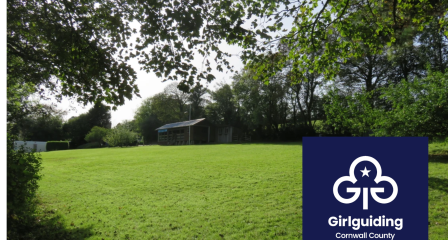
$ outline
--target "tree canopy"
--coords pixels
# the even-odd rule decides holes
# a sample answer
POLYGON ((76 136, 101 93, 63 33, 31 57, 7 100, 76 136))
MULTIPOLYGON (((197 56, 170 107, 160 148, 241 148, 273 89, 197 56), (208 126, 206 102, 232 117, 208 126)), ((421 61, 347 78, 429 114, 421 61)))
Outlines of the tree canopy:
POLYGON ((8 78, 22 79, 35 85, 37 91, 44 87, 54 92, 57 97, 67 96, 76 98, 81 103, 98 103, 103 101, 116 105, 123 105, 125 98, 131 99, 134 94, 138 94, 138 89, 135 84, 136 76, 135 71, 126 62, 126 57, 119 50, 127 47, 127 42, 132 32, 128 20, 131 14, 124 2, 119 3, 114 1, 86 1, 82 0, 68 1, 41 1, 7 0, 7 13, 8 17, 7 26, 7 70, 8 78))
POLYGON ((215 62, 217 70, 233 69, 226 57, 231 55, 218 47, 222 42, 243 47, 241 59, 256 71, 256 77, 266 81, 286 66, 287 62, 292 62, 295 74, 304 74, 311 65, 312 70, 324 74, 328 80, 335 76, 341 63, 350 57, 364 57, 366 47, 373 54, 384 52, 384 46, 402 43, 435 20, 437 29, 447 34, 447 14, 448 0, 402 0, 382 1, 350 0, 336 1, 324 0, 292 1, 288 0, 276 1, 259 0, 225 1, 200 0, 186 1, 111 1, 96 0, 54 1, 50 3, 38 1, 7 0, 8 23, 7 28, 8 77, 22 78, 39 86, 44 86, 56 92, 58 96, 73 96, 83 103, 104 101, 116 105, 121 105, 139 91, 135 84, 136 74, 126 61, 136 57, 144 70, 154 72, 165 80, 180 80, 179 88, 185 91, 201 80, 212 81, 216 77, 211 73, 215 62), (193 60, 198 57, 203 58, 203 67, 194 66, 193 60), (132 33, 139 33, 134 46, 129 41, 132 33), (138 29, 132 29, 129 24, 134 21, 140 24, 138 29), (318 49, 324 49, 320 56, 310 55, 318 49), (277 48, 280 43, 288 47, 282 52, 277 48), (285 21, 292 21, 291 27, 284 26, 285 21))

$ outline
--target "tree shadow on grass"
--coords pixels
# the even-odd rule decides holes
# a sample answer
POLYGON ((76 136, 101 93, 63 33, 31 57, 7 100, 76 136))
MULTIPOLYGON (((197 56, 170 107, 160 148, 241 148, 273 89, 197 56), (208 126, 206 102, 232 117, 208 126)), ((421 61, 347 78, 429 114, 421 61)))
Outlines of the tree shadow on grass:
POLYGON ((62 239, 69 240, 82 240, 88 238, 94 234, 91 226, 75 226, 73 225, 68 227, 66 226, 70 224, 63 224, 65 222, 61 216, 56 214, 52 210, 48 211, 44 210, 42 213, 38 214, 35 225, 24 229, 20 229, 18 234, 15 236, 8 236, 12 239, 16 239, 20 240, 24 239, 47 240, 58 240, 62 239))
POLYGON ((429 158, 429 162, 445 163, 448 164, 448 155, 429 155, 428 158, 429 158))
POLYGON ((430 177, 429 176, 428 181, 429 188, 442 191, 446 193, 448 193, 448 179, 443 179, 434 177, 430 177))

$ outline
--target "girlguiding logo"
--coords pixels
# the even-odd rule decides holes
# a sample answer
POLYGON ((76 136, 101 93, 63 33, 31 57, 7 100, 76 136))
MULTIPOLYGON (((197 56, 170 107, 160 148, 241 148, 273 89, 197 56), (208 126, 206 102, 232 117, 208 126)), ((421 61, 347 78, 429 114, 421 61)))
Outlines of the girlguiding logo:
POLYGON ((428 239, 428 147, 427 138, 333 138, 317 137, 315 138, 304 138, 303 143, 303 239, 307 240, 320 239, 350 239, 354 238, 375 239, 428 239))
MULTIPOLYGON (((353 161, 350 167, 349 176, 344 176, 338 179, 335 183, 333 188, 333 192, 336 199, 340 202, 346 204, 352 203, 358 199, 360 195, 361 188, 347 188, 347 192, 354 193, 356 194, 353 197, 346 199, 340 196, 338 189, 339 185, 344 181, 348 181, 354 184, 357 182, 354 171, 359 162, 366 161, 371 162, 375 166, 377 174, 374 181, 378 184, 379 182, 384 181, 388 182, 392 185, 393 189, 392 195, 388 199, 383 199, 377 196, 377 193, 383 193, 385 188, 370 188, 370 192, 375 201, 380 203, 385 204, 392 202, 396 197, 398 193, 398 187, 395 181, 391 178, 386 176, 382 176, 382 172, 380 164, 374 158, 367 156, 362 156, 353 161)), ((363 209, 368 211, 368 188, 363 188, 363 209)), ((366 166, 361 172, 363 173, 362 177, 366 176, 369 177, 368 173, 372 170, 366 170, 366 166)))

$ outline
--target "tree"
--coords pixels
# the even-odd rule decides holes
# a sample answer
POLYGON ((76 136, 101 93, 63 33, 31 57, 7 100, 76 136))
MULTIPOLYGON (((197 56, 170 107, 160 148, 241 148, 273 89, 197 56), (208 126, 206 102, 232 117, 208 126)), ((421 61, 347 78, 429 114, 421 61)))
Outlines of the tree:
POLYGON ((63 116, 66 112, 55 109, 54 106, 35 103, 33 103, 32 108, 35 110, 20 118, 16 120, 15 126, 14 130, 20 140, 45 141, 55 141, 64 140, 64 135, 62 130, 63 120, 63 116))
POLYGON ((111 116, 109 107, 102 104, 96 104, 86 113, 70 119, 63 125, 63 130, 66 134, 66 138, 71 140, 71 147, 76 147, 85 143, 85 137, 94 126, 96 126, 110 129, 111 125, 111 116))
POLYGON ((117 126, 119 127, 116 127, 110 131, 109 132, 104 139, 105 142, 109 144, 109 146, 113 147, 120 146, 118 147, 131 146, 135 146, 137 143, 137 133, 135 133, 123 127, 117 126))
POLYGON ((157 131, 154 130, 164 124, 160 121, 155 113, 152 108, 151 102, 151 98, 146 98, 142 103, 135 113, 134 118, 135 123, 139 132, 143 136, 145 143, 157 141, 157 131))
POLYGON ((367 48, 366 52, 364 57, 356 58, 351 58, 347 60, 347 62, 341 65, 340 70, 338 74, 338 80, 348 91, 355 92, 359 92, 363 91, 370 92, 381 86, 385 85, 390 78, 390 72, 392 72, 391 62, 388 61, 386 53, 380 54, 371 54, 367 48))
POLYGON ((151 69, 160 77, 170 80, 181 80, 181 89, 187 89, 196 81, 205 80, 210 81, 215 78, 210 73, 212 68, 209 59, 216 55, 217 69, 222 70, 230 65, 224 58, 230 55, 217 47, 222 41, 240 46, 244 49, 241 56, 245 64, 249 64, 256 72, 258 77, 265 81, 282 70, 287 62, 293 61, 295 71, 302 73, 312 65, 312 70, 324 74, 327 80, 336 77, 340 65, 346 59, 363 57, 365 45, 371 49, 371 55, 383 52, 385 46, 400 45, 401 35, 415 35, 434 19, 439 20, 439 26, 447 36, 447 2, 443 0, 425 0, 421 1, 405 0, 380 1, 346 0, 340 1, 316 0, 292 2, 288 1, 225 1, 217 2, 204 0, 198 2, 173 4, 169 2, 158 3, 157 8, 135 6, 135 19, 142 23, 138 48, 142 50, 140 61, 144 63, 146 69, 151 69), (192 61, 195 57, 195 49, 204 58, 205 68, 200 70, 193 66, 192 61), (278 43, 287 45, 289 49, 287 53, 276 56, 278 43), (318 57, 310 58, 311 54, 322 47, 323 42, 323 54, 318 57), (283 26, 285 20, 292 20, 292 28, 288 29, 283 26), (250 27, 243 27, 245 22, 253 17, 250 27), (259 27, 260 17, 263 22, 263 27, 259 27))
POLYGON ((164 90, 164 94, 166 95, 170 98, 175 102, 175 111, 178 114, 177 119, 182 119, 185 117, 185 113, 188 109, 186 108, 189 96, 188 93, 181 91, 178 87, 178 83, 174 82, 166 86, 164 90))
POLYGON ((126 120, 122 121, 123 122, 117 124, 115 128, 122 128, 126 129, 130 131, 134 131, 138 128, 137 127, 135 120, 126 120))
MULTIPOLYGON (((447 1, 401 1, 397 0, 389 1, 332 1, 328 0, 322 1, 312 0, 298 3, 292 3, 288 1, 271 3, 265 1, 259 14, 271 18, 273 22, 264 27, 271 31, 275 38, 268 37, 268 41, 260 42, 256 47, 244 45, 247 49, 243 55, 252 66, 260 71, 256 72, 266 80, 282 69, 286 62, 293 61, 294 68, 301 73, 305 73, 310 65, 315 72, 324 74, 326 79, 333 79, 338 72, 341 65, 346 59, 363 57, 367 45, 371 54, 381 54, 386 46, 399 45, 403 35, 415 35, 435 18, 439 18, 439 26, 443 29, 447 26, 446 15, 448 5, 447 1), (289 50, 274 61, 271 60, 271 54, 258 54, 266 49, 274 49, 279 42, 288 46, 289 50), (284 18, 293 18, 292 26, 290 30, 282 28, 284 18), (323 52, 322 56, 310 58, 311 54, 322 47, 324 42, 323 52), (286 33, 282 35, 278 32, 283 29, 286 33)), ((444 31, 447 36, 448 31, 444 31)))
POLYGON ((211 112, 210 110, 214 111, 216 115, 215 123, 218 124, 233 125, 236 121, 235 108, 231 86, 227 84, 221 84, 216 91, 210 91, 211 98, 215 102, 210 107, 209 113, 211 112))
POLYGON ((447 71, 448 65, 448 36, 443 34, 440 30, 437 21, 433 21, 425 27, 421 34, 417 37, 420 44, 419 49, 419 55, 422 60, 424 65, 429 64, 430 69, 433 71, 438 71, 444 73, 447 71))
POLYGON ((232 85, 237 111, 238 117, 243 124, 242 128, 251 131, 255 130, 257 135, 259 136, 263 135, 264 122, 264 118, 261 108, 260 110, 261 94, 262 82, 253 80, 254 73, 250 71, 245 71, 243 70, 233 76, 233 81, 232 85))
POLYGON ((104 128, 96 126, 95 125, 87 135, 86 134, 85 141, 88 142, 95 142, 102 143, 104 138, 108 133, 109 129, 104 128))
POLYGON ((205 100, 203 96, 208 92, 208 89, 204 87, 201 85, 195 85, 190 91, 188 98, 188 101, 191 105, 191 119, 196 119, 201 118, 205 116, 204 110, 205 100))
POLYGON ((370 104, 369 95, 374 92, 361 94, 357 93, 352 96, 344 97, 338 96, 336 91, 330 92, 329 99, 331 99, 330 104, 325 105, 325 110, 327 114, 329 123, 336 127, 341 127, 350 130, 352 134, 357 135, 392 136, 414 136, 443 137, 448 135, 448 127, 446 119, 448 118, 448 73, 443 74, 439 72, 430 72, 426 78, 417 78, 411 81, 407 81, 403 80, 400 84, 388 86, 377 90, 381 92, 380 98, 392 106, 391 108, 375 108, 370 104))
POLYGON ((234 100, 236 108, 234 118, 237 125, 245 130, 254 131, 258 138, 264 138, 265 136, 271 140, 280 140, 282 132, 286 131, 286 127, 290 113, 290 102, 288 96, 288 88, 289 88, 285 74, 278 74, 270 79, 268 84, 258 81, 253 80, 254 72, 250 71, 243 71, 238 74, 234 75, 232 84, 233 88, 234 100))
POLYGON ((373 126, 373 132, 375 136, 426 136, 431 138, 448 136, 448 73, 433 72, 429 72, 427 78, 417 78, 413 81, 403 81, 399 84, 387 87, 383 92, 381 97, 392 104, 391 110, 377 109, 372 113, 375 123, 373 126))
POLYGON ((104 101, 116 105, 123 105, 125 98, 131 99, 133 94, 138 94, 138 89, 135 84, 136 76, 135 71, 125 62, 129 57, 120 50, 128 47, 126 41, 131 35, 132 31, 127 20, 130 19, 129 5, 107 1, 55 1, 51 3, 36 1, 12 0, 7 2, 7 13, 8 17, 7 28, 7 74, 13 78, 21 78, 35 86, 37 92, 40 86, 45 86, 60 98, 64 96, 74 97, 79 101, 85 103, 98 103, 104 101))
POLYGON ((162 92, 157 94, 150 98, 152 111, 162 123, 167 123, 174 122, 183 121, 187 120, 188 116, 186 111, 182 113, 179 110, 177 101, 168 95, 162 92))

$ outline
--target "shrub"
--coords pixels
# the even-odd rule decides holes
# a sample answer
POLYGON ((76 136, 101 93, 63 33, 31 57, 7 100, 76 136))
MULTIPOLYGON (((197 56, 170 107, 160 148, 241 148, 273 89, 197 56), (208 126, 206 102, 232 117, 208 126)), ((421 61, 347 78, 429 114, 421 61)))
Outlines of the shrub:
POLYGON ((48 151, 61 150, 65 150, 69 149, 69 142, 67 141, 48 141, 46 145, 46 150, 48 151))
POLYGON ((104 128, 102 127, 94 126, 86 136, 85 139, 85 141, 92 143, 93 142, 98 142, 98 143, 102 142, 104 137, 108 134, 109 129, 104 128))
POLYGON ((7 136, 7 217, 8 239, 15 239, 26 231, 29 227, 33 226, 35 222, 36 206, 36 192, 38 188, 38 181, 41 177, 39 172, 41 169, 41 159, 40 154, 33 152, 26 152, 23 146, 17 150, 14 150, 14 137, 8 133, 7 136))
POLYGON ((122 147, 125 146, 133 146, 137 144, 137 134, 125 128, 118 127, 110 131, 106 137, 105 136, 104 141, 108 143, 109 145, 113 147, 118 146, 122 147))

